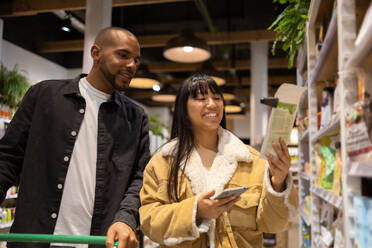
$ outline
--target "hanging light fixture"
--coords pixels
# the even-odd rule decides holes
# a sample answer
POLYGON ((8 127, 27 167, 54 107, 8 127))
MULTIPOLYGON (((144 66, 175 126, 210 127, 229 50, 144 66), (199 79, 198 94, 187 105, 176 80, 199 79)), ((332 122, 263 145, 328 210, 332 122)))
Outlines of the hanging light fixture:
POLYGON ((141 64, 137 70, 137 71, 134 77, 131 81, 129 87, 133 88, 146 89, 154 89, 155 92, 158 86, 159 90, 160 84, 160 83, 157 75, 153 73, 150 72, 146 64, 141 64))
POLYGON ((70 15, 67 15, 63 21, 62 20, 62 24, 60 28, 60 29, 66 32, 71 32, 72 25, 71 22, 70 15))
POLYGON ((238 113, 242 111, 243 110, 241 106, 237 105, 225 105, 225 113, 238 113))
POLYGON ((220 86, 225 84, 226 82, 226 81, 222 72, 216 70, 211 61, 210 60, 203 62, 201 66, 197 71, 205 74, 213 78, 216 83, 216 84, 220 86))
POLYGON ((208 46, 205 41, 196 37, 190 29, 182 30, 181 36, 175 37, 169 40, 166 45, 163 54, 163 56, 169 60, 176 62, 183 63, 195 63, 204 61, 210 58, 211 54, 208 46))
POLYGON ((231 93, 229 93, 223 92, 223 97, 225 101, 230 101, 235 99, 235 95, 231 93))
POLYGON ((169 84, 165 84, 161 89, 158 94, 154 94, 152 97, 152 100, 158 102, 168 103, 172 103, 175 102, 176 96, 176 90, 169 84))

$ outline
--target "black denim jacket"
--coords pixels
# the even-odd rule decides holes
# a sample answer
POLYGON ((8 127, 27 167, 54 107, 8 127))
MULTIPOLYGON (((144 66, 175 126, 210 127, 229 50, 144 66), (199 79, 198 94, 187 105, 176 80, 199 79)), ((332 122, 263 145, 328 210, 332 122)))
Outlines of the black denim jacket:
MULTIPOLYGON (((3 137, 0 141, 0 201, 4 199, 8 188, 12 186, 19 177, 20 185, 16 208, 16 216, 11 231, 17 233, 37 233, 52 234, 54 231, 69 163, 77 135, 85 113, 85 100, 80 94, 78 86, 79 79, 85 75, 81 75, 73 80, 52 80, 44 81, 33 86, 29 89, 3 137)), ((129 98, 115 91, 109 101, 101 104, 98 116, 98 135, 95 196, 91 230, 91 235, 106 235, 109 226, 114 222, 118 221, 125 222, 135 230, 138 224, 139 192, 142 186, 143 171, 150 157, 148 129, 148 119, 142 108, 133 103, 129 98)), ((48 245, 24 244, 8 244, 8 247, 48 247, 48 245)))

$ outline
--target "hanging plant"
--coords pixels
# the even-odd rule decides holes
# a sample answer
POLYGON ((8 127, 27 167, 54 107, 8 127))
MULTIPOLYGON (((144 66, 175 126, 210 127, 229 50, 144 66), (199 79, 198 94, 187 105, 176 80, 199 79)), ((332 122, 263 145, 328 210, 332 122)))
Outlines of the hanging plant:
POLYGON ((2 65, 0 65, 0 96, 1 102, 9 106, 10 108, 15 109, 27 91, 30 86, 28 79, 18 72, 17 64, 12 70, 8 70, 2 65))
POLYGON ((306 28, 306 24, 308 15, 308 11, 310 4, 310 0, 273 0, 274 3, 277 2, 288 5, 280 15, 276 19, 271 25, 268 29, 273 30, 278 34, 273 44, 272 49, 272 53, 275 54, 275 50, 278 43, 278 41, 283 51, 287 53, 289 58, 288 63, 288 69, 293 67, 295 57, 298 50, 304 39, 306 28))

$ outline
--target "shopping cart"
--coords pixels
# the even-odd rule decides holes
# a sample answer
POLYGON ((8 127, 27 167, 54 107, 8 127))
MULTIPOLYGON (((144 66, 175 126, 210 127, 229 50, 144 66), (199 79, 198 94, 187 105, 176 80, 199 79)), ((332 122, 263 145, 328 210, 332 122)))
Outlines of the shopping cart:
MULTIPOLYGON (((29 234, 13 233, 1 234, 0 232, 0 241, 30 243, 28 242, 37 243, 54 243, 77 244, 86 244, 105 245, 106 240, 106 236, 82 236, 62 235, 40 234, 29 234)), ((118 243, 116 240, 114 247, 117 247, 118 243)))

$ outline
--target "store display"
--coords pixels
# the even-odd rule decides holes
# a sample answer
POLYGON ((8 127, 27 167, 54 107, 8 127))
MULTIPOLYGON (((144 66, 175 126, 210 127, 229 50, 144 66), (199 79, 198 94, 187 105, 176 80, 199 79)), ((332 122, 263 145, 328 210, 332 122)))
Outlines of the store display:
POLYGON ((368 102, 363 101, 355 103, 353 107, 349 108, 346 112, 345 124, 346 128, 346 148, 349 156, 352 161, 363 161, 372 160, 372 143, 370 139, 369 139, 367 122, 368 124, 372 123, 372 120, 366 120, 365 117, 368 116, 368 118, 372 116, 369 112, 369 107, 365 106, 368 102))
POLYGON ((327 1, 311 0, 308 23, 306 31, 307 43, 303 47, 301 53, 305 54, 305 61, 298 60, 298 67, 307 63, 306 74, 299 70, 297 75, 301 77, 308 76, 297 81, 299 85, 306 81, 308 89, 308 99, 298 108, 302 109, 298 119, 300 133, 309 132, 309 138, 300 143, 300 171, 304 171, 304 176, 300 177, 300 207, 304 206, 307 200, 306 193, 310 190, 310 203, 311 207, 309 215, 304 217, 305 213, 301 213, 301 220, 308 218, 310 233, 310 242, 303 238, 307 230, 303 221, 302 226, 300 247, 364 248, 371 247, 372 241, 372 204, 367 196, 372 196, 370 180, 363 177, 371 177, 372 151, 372 78, 371 64, 372 60, 372 35, 369 31, 372 24, 372 3, 350 0, 327 1), (309 126, 305 129, 304 120, 308 108, 309 126), (309 173, 310 178, 307 184, 305 173, 309 173), (353 167, 359 166, 356 174, 353 167), (358 200, 358 196, 369 201, 358 200), (323 31, 325 35, 323 40, 323 31))

